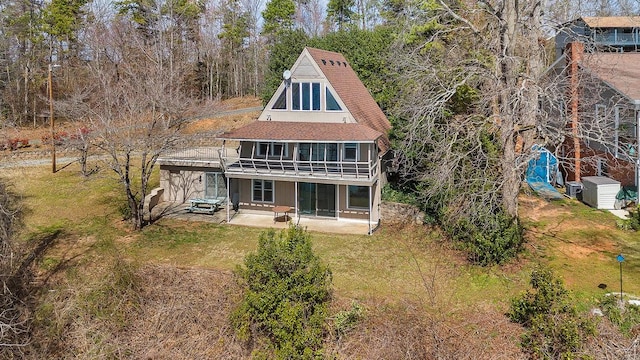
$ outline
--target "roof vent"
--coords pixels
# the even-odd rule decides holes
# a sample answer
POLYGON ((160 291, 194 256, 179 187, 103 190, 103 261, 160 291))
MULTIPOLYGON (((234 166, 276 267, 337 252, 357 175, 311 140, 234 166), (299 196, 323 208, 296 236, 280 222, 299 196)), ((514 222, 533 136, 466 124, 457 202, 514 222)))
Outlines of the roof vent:
POLYGON ((347 67, 347 63, 345 62, 343 62, 344 67, 347 67))
POLYGON ((334 65, 334 61, 333 60, 329 60, 332 66, 334 65))
POLYGON ((321 60, 324 66, 325 64, 326 66, 326 60, 325 59, 321 59, 321 60))

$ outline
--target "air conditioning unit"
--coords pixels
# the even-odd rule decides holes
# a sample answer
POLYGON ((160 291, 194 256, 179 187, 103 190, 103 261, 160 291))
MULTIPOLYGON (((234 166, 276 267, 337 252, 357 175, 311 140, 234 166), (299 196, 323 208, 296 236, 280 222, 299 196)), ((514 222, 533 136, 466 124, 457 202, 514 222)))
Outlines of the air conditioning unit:
POLYGON ((573 181, 571 182, 567 182, 566 185, 566 195, 570 197, 571 198, 576 198, 581 197, 583 186, 581 182, 577 182, 573 181))

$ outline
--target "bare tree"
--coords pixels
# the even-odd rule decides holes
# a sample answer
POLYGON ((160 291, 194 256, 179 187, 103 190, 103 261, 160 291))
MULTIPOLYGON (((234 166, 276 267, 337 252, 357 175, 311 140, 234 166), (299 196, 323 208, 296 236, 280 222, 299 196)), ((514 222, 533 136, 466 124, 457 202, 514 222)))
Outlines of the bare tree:
POLYGON ((100 54, 100 60, 88 63, 93 86, 83 91, 87 98, 85 112, 97 146, 109 155, 108 165, 117 175, 123 187, 134 228, 141 229, 146 223, 143 212, 144 199, 149 190, 149 181, 158 157, 172 147, 180 137, 180 129, 190 102, 184 92, 187 65, 181 62, 167 62, 169 44, 161 38, 151 43, 127 21, 117 20, 113 23, 95 27, 92 36, 92 49, 96 55, 100 54))
POLYGON ((324 14, 327 3, 319 0, 307 0, 303 2, 297 2, 296 15, 296 21, 305 32, 307 34, 312 37, 318 37, 325 31, 324 26, 324 14))
POLYGON ((0 356, 11 358, 20 354, 22 348, 28 344, 29 316, 26 307, 22 302, 19 294, 21 285, 16 278, 20 265, 22 255, 14 243, 15 232, 19 226, 21 219, 21 210, 16 197, 10 189, 8 184, 4 180, 0 180, 0 293, 0 356))
MULTIPOLYGON (((627 156, 614 150, 630 140, 622 138, 622 127, 614 123, 614 113, 622 114, 631 110, 624 107, 623 95, 610 96, 601 80, 580 60, 558 59, 560 71, 548 69, 554 60, 545 46, 545 25, 541 17, 546 1, 495 0, 456 7, 439 0, 430 11, 415 8, 408 20, 407 32, 399 37, 405 40, 395 52, 402 76, 404 101, 400 103, 396 113, 400 119, 395 126, 398 149, 398 169, 422 197, 423 203, 446 224, 454 236, 468 234, 470 228, 480 229, 474 239, 483 244, 496 244, 495 239, 513 233, 506 230, 502 214, 517 223, 519 195, 529 161, 539 155, 533 146, 542 145, 553 151, 562 158, 566 169, 571 167, 588 168, 605 158, 615 162, 627 156), (595 112, 595 105, 600 103, 605 111, 595 112), (571 104, 572 99, 579 99, 579 103, 571 104)), ((491 251, 502 252, 501 248, 493 247, 491 251)))
MULTIPOLYGON (((545 60, 542 39, 541 13, 544 7, 544 2, 505 0, 479 3, 469 8, 452 8, 443 2, 437 2, 437 10, 413 14, 428 24, 435 24, 426 28, 409 25, 407 33, 418 40, 403 44, 402 71, 406 88, 406 101, 402 103, 398 113, 409 121, 399 127, 402 140, 400 144, 400 159, 405 175, 428 184, 424 194, 427 200, 437 196, 449 196, 452 206, 448 215, 457 219, 501 209, 511 217, 517 217, 517 197, 521 184, 521 176, 530 154, 529 150, 537 137, 538 101, 545 60)), ((416 24, 412 16, 410 24, 416 24)))

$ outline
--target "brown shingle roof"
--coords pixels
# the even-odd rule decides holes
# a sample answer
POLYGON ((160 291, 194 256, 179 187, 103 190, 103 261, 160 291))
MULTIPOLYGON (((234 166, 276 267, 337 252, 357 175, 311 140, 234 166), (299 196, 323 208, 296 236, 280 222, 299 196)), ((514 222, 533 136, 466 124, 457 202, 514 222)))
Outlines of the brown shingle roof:
POLYGON ((587 25, 592 28, 606 28, 629 27, 640 27, 640 16, 621 16, 617 17, 581 17, 587 25))
POLYGON ((391 124, 371 95, 346 60, 342 54, 334 52, 307 47, 306 49, 323 72, 346 106, 348 110, 354 117, 359 124, 367 126, 383 134, 379 145, 383 153, 387 151, 390 147, 387 134, 391 128, 391 124))
POLYGON ((326 142, 373 142, 379 139, 383 134, 364 125, 351 123, 320 123, 298 122, 263 121, 256 121, 247 125, 228 133, 221 135, 220 138, 227 139, 261 141, 289 141, 294 142, 303 141, 326 142))
POLYGON ((610 53, 598 52, 591 54, 586 54, 581 64, 599 78, 612 86, 631 100, 640 101, 640 53, 610 53))

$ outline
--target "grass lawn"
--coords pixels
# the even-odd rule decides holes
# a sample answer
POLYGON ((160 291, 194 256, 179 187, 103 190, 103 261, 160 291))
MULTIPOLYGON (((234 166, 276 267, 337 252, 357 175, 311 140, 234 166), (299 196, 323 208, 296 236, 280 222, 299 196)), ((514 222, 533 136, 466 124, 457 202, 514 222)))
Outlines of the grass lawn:
MULTIPOLYGON (((439 234, 424 227, 408 226, 384 226, 372 236, 313 233, 312 237, 316 253, 332 268, 334 289, 337 295, 344 298, 395 302, 407 300, 428 303, 437 297, 452 308, 464 308, 471 304, 486 303, 505 309, 511 297, 527 287, 529 272, 536 262, 547 263, 556 270, 581 301, 591 302, 606 291, 619 291, 619 268, 614 256, 622 252, 627 259, 624 264, 624 291, 640 295, 640 235, 619 230, 615 226, 616 218, 607 212, 592 209, 576 201, 569 200, 549 203, 533 197, 522 197, 521 208, 530 239, 526 252, 519 261, 502 267, 480 268, 466 264, 464 255, 441 242, 439 234), (607 284, 607 290, 598 289, 598 284, 607 284)), ((50 264, 62 261, 70 254, 65 247, 73 246, 81 254, 80 248, 90 249, 86 254, 96 254, 116 252, 140 264, 164 264, 178 267, 214 269, 230 271, 240 264, 246 253, 255 249, 261 229, 166 219, 149 226, 139 233, 134 232, 121 220, 118 209, 124 200, 115 177, 107 169, 88 179, 81 178, 77 166, 73 165, 51 175, 48 166, 6 170, 3 176, 11 180, 17 193, 23 196, 26 213, 24 238, 50 227, 62 228, 65 237, 45 260, 50 264)))

